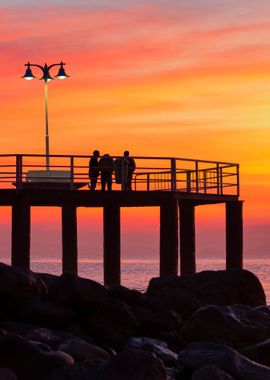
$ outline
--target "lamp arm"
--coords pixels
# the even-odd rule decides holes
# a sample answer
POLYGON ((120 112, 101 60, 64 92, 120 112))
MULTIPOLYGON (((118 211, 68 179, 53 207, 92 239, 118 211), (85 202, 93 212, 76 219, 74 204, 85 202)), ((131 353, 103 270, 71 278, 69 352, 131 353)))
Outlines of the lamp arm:
POLYGON ((40 68, 44 73, 44 67, 40 65, 36 64, 32 64, 28 63, 29 64, 25 64, 25 66, 32 66, 40 68))
POLYGON ((67 64, 65 63, 64 63, 61 61, 60 63, 52 64, 48 66, 48 71, 53 67, 58 66, 62 66, 67 64))

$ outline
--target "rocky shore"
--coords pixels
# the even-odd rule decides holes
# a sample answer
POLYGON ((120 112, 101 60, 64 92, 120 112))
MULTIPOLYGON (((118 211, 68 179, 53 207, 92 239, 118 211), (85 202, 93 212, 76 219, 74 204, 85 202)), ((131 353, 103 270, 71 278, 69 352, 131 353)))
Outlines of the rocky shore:
POLYGON ((152 278, 145 293, 119 286, 107 288, 94 281, 66 274, 61 276, 36 273, 0 263, 0 380, 266 380, 270 380, 270 309, 266 304, 264 291, 257 277, 249 271, 204 271, 188 277, 152 278))

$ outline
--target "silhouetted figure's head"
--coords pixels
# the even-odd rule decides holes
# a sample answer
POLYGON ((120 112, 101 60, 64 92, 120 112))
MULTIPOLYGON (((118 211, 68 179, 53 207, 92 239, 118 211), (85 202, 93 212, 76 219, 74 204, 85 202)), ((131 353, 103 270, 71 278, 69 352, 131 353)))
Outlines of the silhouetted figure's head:
POLYGON ((124 157, 128 157, 129 155, 129 151, 125 151, 124 153, 124 157))
POLYGON ((100 153, 98 150, 94 150, 93 153, 94 158, 95 157, 99 157, 100 153))

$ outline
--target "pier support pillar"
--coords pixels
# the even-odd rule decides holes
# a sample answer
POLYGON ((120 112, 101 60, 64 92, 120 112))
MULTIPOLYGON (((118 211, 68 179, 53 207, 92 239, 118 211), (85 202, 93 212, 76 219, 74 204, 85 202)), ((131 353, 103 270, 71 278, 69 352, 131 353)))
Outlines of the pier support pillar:
POLYGON ((243 206, 243 201, 230 201, 226 203, 226 269, 243 269, 243 206))
POLYGON ((30 206, 24 199, 18 198, 12 206, 12 248, 11 261, 12 265, 30 269, 30 206))
POLYGON ((160 276, 173 275, 177 275, 178 271, 178 214, 177 201, 174 199, 167 201, 160 206, 160 276))
POLYGON ((180 210, 180 275, 193 275, 196 271, 195 246, 195 207, 193 203, 187 201, 179 202, 180 210))
POLYGON ((103 217, 104 239, 104 285, 109 286, 116 285, 121 283, 121 279, 120 246, 120 206, 116 204, 106 204, 103 209, 103 217))
POLYGON ((76 206, 71 204, 67 204, 62 206, 62 269, 63 273, 70 273, 76 275, 78 274, 78 260, 77 237, 77 217, 76 206))

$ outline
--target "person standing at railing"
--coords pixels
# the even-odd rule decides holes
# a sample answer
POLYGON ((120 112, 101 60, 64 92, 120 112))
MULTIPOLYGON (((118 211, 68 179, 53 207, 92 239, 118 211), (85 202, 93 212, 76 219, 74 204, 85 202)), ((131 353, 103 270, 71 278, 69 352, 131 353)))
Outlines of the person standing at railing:
POLYGON ((132 189, 132 182, 133 174, 136 168, 136 164, 134 159, 133 158, 129 156, 129 151, 125 151, 124 154, 124 158, 127 162, 127 176, 126 189, 127 191, 131 191, 132 189))
POLYGON ((99 163, 99 167, 101 174, 101 189, 102 191, 106 190, 106 184, 108 190, 112 190, 112 174, 114 170, 113 160, 110 156, 109 154, 104 154, 104 156, 100 159, 99 163))
POLYGON ((99 168, 99 164, 98 159, 100 155, 100 152, 97 150, 96 149, 93 153, 93 155, 90 160, 89 163, 89 170, 90 186, 90 190, 95 190, 97 183, 98 177, 100 172, 99 168))

